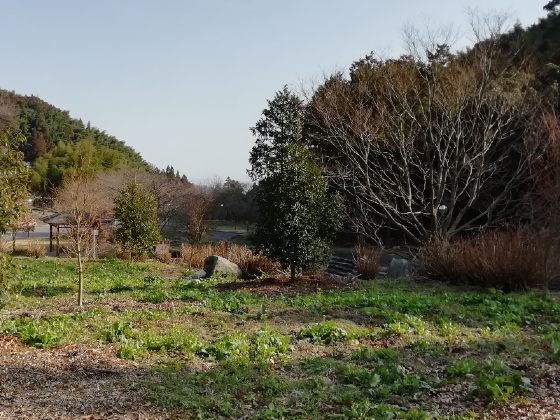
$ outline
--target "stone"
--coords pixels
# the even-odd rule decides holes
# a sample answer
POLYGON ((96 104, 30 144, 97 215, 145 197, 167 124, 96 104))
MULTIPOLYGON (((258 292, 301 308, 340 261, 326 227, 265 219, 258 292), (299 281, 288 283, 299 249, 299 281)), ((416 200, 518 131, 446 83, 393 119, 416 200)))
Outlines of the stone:
POLYGON ((242 273, 238 265, 230 261, 225 258, 218 256, 214 255, 206 258, 204 262, 204 270, 206 274, 206 277, 211 277, 215 275, 225 275, 237 277, 240 277, 242 273))
POLYGON ((188 277, 188 279, 192 280, 197 279, 201 279, 206 277, 206 272, 203 270, 199 270, 197 271, 188 277))
POLYGON ((387 274, 387 277, 393 278, 397 278, 410 277, 413 270, 412 264, 409 260, 401 258, 392 258, 389 267, 387 274))

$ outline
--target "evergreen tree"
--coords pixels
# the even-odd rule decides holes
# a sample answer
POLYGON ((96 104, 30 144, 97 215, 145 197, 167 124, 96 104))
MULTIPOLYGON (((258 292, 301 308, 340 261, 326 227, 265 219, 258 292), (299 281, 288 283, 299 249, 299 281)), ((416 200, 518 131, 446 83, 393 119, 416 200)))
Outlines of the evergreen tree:
POLYGON ((10 224, 16 220, 23 208, 24 202, 27 195, 27 188, 29 172, 23 161, 23 155, 18 148, 22 142, 22 138, 10 132, 0 132, 0 234, 4 234, 10 224))
POLYGON ((254 180, 260 181, 256 199, 259 210, 259 220, 257 225, 256 240, 258 245, 266 255, 278 261, 285 267, 290 267, 292 281, 298 269, 316 268, 324 264, 328 258, 330 249, 330 242, 341 226, 342 207, 340 196, 329 194, 326 182, 312 162, 308 151, 301 145, 303 109, 301 100, 285 87, 282 91, 278 92, 273 100, 268 102, 269 108, 263 111, 263 116, 251 130, 258 139, 252 151, 250 160, 252 167, 250 174, 254 180))
MULTIPOLYGON (((27 194, 28 171, 23 162, 23 154, 17 150, 23 139, 13 133, 5 131, 0 131, 0 235, 4 234, 11 223, 15 221, 24 209, 24 200, 27 194)), ((0 307, 3 305, 6 292, 8 292, 13 285, 16 272, 16 267, 8 256, 0 251, 0 307)))
POLYGON ((115 237, 118 243, 126 250, 130 252, 131 257, 141 258, 149 254, 160 238, 160 233, 158 225, 156 200, 149 192, 135 182, 131 182, 121 191, 115 200, 115 216, 120 223, 115 233, 115 237))

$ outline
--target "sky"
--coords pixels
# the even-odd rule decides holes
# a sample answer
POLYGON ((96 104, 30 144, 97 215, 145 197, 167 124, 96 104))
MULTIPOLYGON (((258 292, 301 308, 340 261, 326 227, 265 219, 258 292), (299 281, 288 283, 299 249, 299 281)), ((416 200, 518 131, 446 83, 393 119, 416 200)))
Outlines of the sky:
POLYGON ((473 42, 468 30, 468 10, 507 13, 512 24, 518 21, 525 27, 542 17, 545 0, 239 0, 0 0, 0 14, 2 18, 0 52, 0 87, 22 94, 35 95, 129 144, 149 162, 161 168, 171 165, 196 183, 227 176, 247 182, 248 155, 254 141, 249 131, 270 99, 285 84, 298 91, 320 82, 324 75, 348 68, 352 62, 373 51, 389 57, 404 53, 403 28, 409 26, 455 27, 458 49, 473 42))

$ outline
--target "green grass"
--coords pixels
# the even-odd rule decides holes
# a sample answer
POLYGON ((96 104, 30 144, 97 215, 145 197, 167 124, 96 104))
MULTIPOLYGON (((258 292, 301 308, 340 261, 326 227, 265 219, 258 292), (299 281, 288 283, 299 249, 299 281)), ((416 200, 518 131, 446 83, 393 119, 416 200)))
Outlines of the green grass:
MULTIPOLYGON (((106 348, 116 358, 133 361, 137 367, 151 373, 143 386, 153 403, 169 411, 204 418, 249 416, 253 418, 383 418, 426 419, 441 414, 432 404, 432 397, 447 387, 460 385, 461 392, 455 397, 461 406, 470 407, 478 413, 521 397, 531 399, 543 365, 560 363, 560 302, 557 294, 546 300, 537 293, 507 294, 489 290, 458 289, 440 284, 421 284, 403 280, 380 280, 353 291, 319 291, 302 295, 269 297, 215 288, 223 279, 214 279, 198 284, 181 280, 178 268, 174 278, 169 278, 169 268, 159 263, 134 263, 112 260, 90 262, 86 269, 86 306, 82 311, 75 307, 76 284, 74 262, 69 260, 15 258, 21 272, 16 286, 0 311, 0 331, 44 351, 68 344, 106 348)), ((464 419, 472 415, 466 409, 464 419)))

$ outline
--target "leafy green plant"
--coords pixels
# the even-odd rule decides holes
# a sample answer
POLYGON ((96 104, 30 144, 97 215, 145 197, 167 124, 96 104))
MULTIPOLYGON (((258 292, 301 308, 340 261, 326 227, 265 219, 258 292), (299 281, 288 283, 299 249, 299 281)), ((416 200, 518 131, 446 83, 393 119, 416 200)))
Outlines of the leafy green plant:
POLYGON ((169 297, 165 290, 162 290, 158 288, 150 288, 141 295, 140 301, 158 304, 165 302, 169 297))
POLYGON ((257 331, 249 337, 245 334, 236 333, 224 336, 215 341, 210 345, 205 348, 199 350, 198 354, 211 357, 227 363, 236 363, 241 364, 250 362, 265 363, 274 363, 278 361, 285 360, 290 349, 289 342, 289 337, 283 335, 268 328, 264 328, 257 331))
POLYGON ((481 368, 478 362, 472 359, 466 359, 461 361, 460 361, 455 364, 447 369, 447 373, 452 376, 458 377, 479 372, 481 368))
POLYGON ((126 341, 121 343, 117 351, 117 357, 127 360, 136 360, 137 356, 142 352, 142 347, 140 342, 134 341, 126 341))
POLYGON ((34 320, 27 317, 23 317, 12 321, 4 325, 0 330, 2 332, 3 332, 15 335, 28 345, 39 348, 45 348, 58 345, 62 341, 61 330, 64 328, 62 324, 57 325, 55 320, 50 321, 34 320))
POLYGON ((47 326, 42 326, 33 322, 29 323, 18 332, 20 339, 26 344, 34 347, 43 348, 55 346, 59 344, 62 338, 57 333, 47 326))
POLYGON ((283 335, 268 328, 264 328, 255 332, 255 333, 251 340, 250 358, 255 361, 275 363, 277 361, 285 359, 290 349, 290 342, 289 337, 283 335))
POLYGON ((478 380, 477 388, 474 390, 474 394, 484 397, 492 401, 503 403, 508 401, 515 392, 522 388, 523 384, 522 378, 519 372, 514 372, 509 374, 493 376, 494 375, 482 375, 478 380))
POLYGON ((325 321, 302 330, 298 335, 299 338, 308 338, 312 343, 319 344, 323 343, 328 344, 338 341, 345 341, 350 338, 348 333, 345 329, 339 328, 334 321, 325 321))
POLYGON ((122 342, 126 342, 128 339, 133 337, 133 331, 131 325, 127 323, 121 321, 117 321, 112 324, 108 329, 103 332, 103 341, 110 343, 122 342))
POLYGON ((142 337, 146 349, 150 351, 163 351, 171 353, 180 353, 184 355, 189 355, 193 354, 200 349, 200 344, 197 338, 183 329, 174 328, 162 334, 152 333, 147 333, 142 337))
POLYGON ((545 339, 548 343, 549 344, 552 355, 552 357, 556 360, 560 360, 560 331, 553 331, 545 335, 545 339))
POLYGON ((199 350, 199 354, 209 356, 218 360, 234 360, 238 362, 248 362, 249 358, 250 342, 245 334, 237 333, 224 336, 215 341, 204 349, 199 350))
POLYGON ((398 351, 393 348, 382 348, 374 349, 367 347, 361 347, 352 354, 352 358, 356 360, 369 361, 385 361, 394 362, 398 359, 399 355, 398 351))

